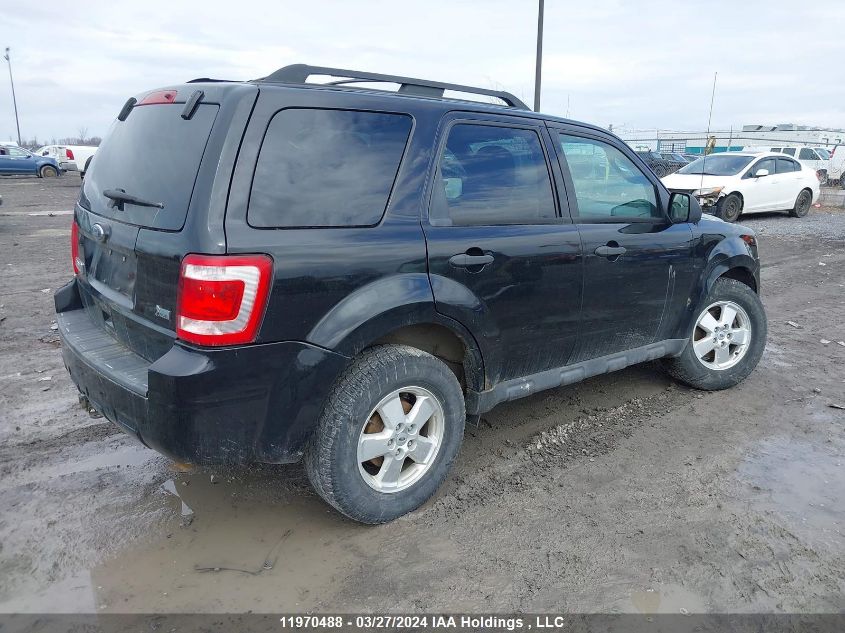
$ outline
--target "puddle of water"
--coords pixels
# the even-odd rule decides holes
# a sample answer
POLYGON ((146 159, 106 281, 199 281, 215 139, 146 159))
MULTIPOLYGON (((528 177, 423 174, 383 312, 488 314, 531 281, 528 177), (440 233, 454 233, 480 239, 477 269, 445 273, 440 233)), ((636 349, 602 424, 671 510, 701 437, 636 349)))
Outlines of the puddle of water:
POLYGON ((841 440, 813 443, 790 437, 779 436, 768 438, 757 445, 737 468, 737 476, 759 494, 749 496, 750 502, 755 508, 777 514, 811 538, 842 545, 845 534, 845 449, 841 440))
POLYGON ((700 597, 679 585, 673 584, 662 584, 655 587, 634 591, 630 595, 628 601, 624 601, 620 606, 623 612, 631 612, 647 614, 690 614, 707 612, 706 604, 700 597))
POLYGON ((73 474, 120 467, 136 467, 143 466, 154 460, 165 461, 163 457, 138 443, 133 442, 116 448, 103 444, 102 450, 92 449, 90 444, 85 447, 90 454, 73 459, 66 458, 42 462, 30 469, 19 474, 4 478, 0 486, 0 490, 6 490, 19 486, 51 479, 73 474))
POLYGON ((255 611, 273 612, 310 609, 354 569, 353 561, 360 558, 360 548, 353 542, 362 529, 341 517, 312 495, 280 492, 277 487, 285 475, 272 476, 265 473, 255 477, 220 478, 218 483, 211 483, 208 472, 198 472, 168 479, 158 490, 177 500, 182 518, 181 525, 172 524, 167 532, 147 543, 132 547, 91 570, 91 584, 94 589, 96 610, 100 612, 222 612, 242 610, 246 604, 255 611))
POLYGON ((194 516, 193 510, 187 505, 181 497, 176 488, 176 485, 173 479, 169 479, 161 485, 162 491, 178 498, 181 504, 180 512, 183 519, 194 516))

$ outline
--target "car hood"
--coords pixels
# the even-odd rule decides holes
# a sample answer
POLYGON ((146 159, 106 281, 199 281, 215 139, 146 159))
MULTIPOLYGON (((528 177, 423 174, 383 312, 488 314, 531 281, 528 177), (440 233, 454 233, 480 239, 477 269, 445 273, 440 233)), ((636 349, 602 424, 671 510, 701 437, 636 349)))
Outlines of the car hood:
POLYGON ((674 173, 661 179, 663 183, 668 189, 677 190, 693 190, 712 187, 726 186, 735 177, 729 176, 704 176, 693 174, 682 174, 674 173))

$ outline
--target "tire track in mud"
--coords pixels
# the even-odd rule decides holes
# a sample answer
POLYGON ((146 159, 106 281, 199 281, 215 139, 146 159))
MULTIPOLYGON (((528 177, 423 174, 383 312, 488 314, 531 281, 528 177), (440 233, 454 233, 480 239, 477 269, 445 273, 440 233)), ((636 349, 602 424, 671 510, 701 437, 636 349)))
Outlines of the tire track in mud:
POLYGON ((550 489, 549 471, 568 468, 584 459, 592 461, 597 457, 611 452, 655 417, 660 417, 687 405, 692 400, 703 395, 686 388, 672 385, 655 395, 633 398, 616 407, 596 408, 570 421, 558 424, 533 436, 521 447, 497 457, 493 463, 468 475, 454 474, 451 488, 436 497, 430 505, 414 512, 412 518, 399 519, 432 524, 454 520, 456 514, 461 514, 472 508, 484 505, 494 497, 515 493, 520 494, 540 488, 550 489), (537 481, 545 481, 538 487, 537 481))

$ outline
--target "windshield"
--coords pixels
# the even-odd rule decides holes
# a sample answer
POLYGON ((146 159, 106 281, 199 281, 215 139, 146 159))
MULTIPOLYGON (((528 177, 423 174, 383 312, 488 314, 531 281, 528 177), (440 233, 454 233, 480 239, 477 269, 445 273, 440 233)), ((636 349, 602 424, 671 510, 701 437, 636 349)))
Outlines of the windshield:
POLYGON ((683 174, 708 175, 724 176, 736 175, 746 167, 752 160, 754 156, 742 155, 713 155, 700 158, 682 168, 676 173, 683 174))
POLYGON ((816 153, 824 160, 828 160, 830 157, 830 155, 827 149, 821 148, 815 148, 816 153))

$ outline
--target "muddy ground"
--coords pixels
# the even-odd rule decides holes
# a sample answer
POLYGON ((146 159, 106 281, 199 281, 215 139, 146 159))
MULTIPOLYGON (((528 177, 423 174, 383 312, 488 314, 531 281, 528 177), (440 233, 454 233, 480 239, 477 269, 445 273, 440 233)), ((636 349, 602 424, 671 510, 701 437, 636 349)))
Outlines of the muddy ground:
POLYGON ((644 365, 498 407, 468 432, 454 471, 442 490, 420 510, 387 526, 364 528, 331 511, 311 492, 300 466, 270 466, 241 471, 191 470, 187 472, 78 408, 75 390, 63 368, 53 323, 52 291, 70 278, 69 213, 80 181, 72 174, 58 180, 0 179, 0 463, 0 612, 386 611, 761 612, 841 612, 845 604, 845 411, 829 406, 845 402, 845 289, 845 211, 817 210, 802 221, 776 214, 742 220, 761 235, 763 297, 769 316, 769 346, 757 371, 739 387, 721 393, 698 393, 670 381, 653 365, 644 365))

